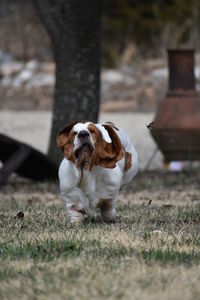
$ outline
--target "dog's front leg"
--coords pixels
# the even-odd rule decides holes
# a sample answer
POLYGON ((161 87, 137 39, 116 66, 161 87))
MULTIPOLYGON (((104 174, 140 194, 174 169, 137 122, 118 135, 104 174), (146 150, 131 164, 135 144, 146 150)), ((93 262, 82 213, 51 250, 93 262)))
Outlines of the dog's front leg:
POLYGON ((61 195, 65 206, 67 211, 67 215, 71 223, 81 223, 88 212, 88 200, 79 188, 74 188, 72 191, 68 192, 61 192, 61 195))
POLYGON ((68 217, 70 221, 70 223, 75 224, 75 223, 78 224, 83 222, 81 221, 83 221, 86 214, 85 210, 83 210, 85 209, 76 204, 69 204, 71 205, 66 204, 67 214, 68 217))

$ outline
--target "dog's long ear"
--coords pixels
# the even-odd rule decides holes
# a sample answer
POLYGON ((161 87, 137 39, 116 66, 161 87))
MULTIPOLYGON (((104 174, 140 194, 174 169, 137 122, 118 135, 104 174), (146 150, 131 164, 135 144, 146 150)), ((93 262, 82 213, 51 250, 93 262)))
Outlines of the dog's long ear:
POLYGON ((113 128, 110 124, 102 124, 102 125, 106 130, 111 140, 111 142, 107 142, 101 137, 100 141, 98 141, 97 149, 97 160, 98 164, 106 168, 115 168, 116 164, 116 162, 122 159, 124 155, 123 147, 121 142, 117 134, 113 128))
POLYGON ((62 130, 60 130, 57 136, 57 147, 61 148, 62 151, 64 151, 64 147, 66 146, 69 141, 69 135, 73 127, 73 126, 78 122, 74 121, 64 127, 62 130))

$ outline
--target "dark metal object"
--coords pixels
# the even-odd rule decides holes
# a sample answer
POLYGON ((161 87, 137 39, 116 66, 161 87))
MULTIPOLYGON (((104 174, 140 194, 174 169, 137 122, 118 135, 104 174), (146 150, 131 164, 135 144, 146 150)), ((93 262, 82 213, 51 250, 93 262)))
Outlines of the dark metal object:
POLYGON ((14 172, 20 175, 20 176, 36 180, 57 179, 57 167, 50 161, 48 157, 37 150, 25 144, 15 140, 0 133, 0 159, 4 164, 0 171, 0 186, 5 183, 8 178, 10 174, 14 172))
POLYGON ((179 91, 193 91, 195 90, 195 86, 194 65, 194 51, 192 50, 168 50, 168 54, 169 76, 169 91, 170 93, 175 92, 175 94, 179 91))
POLYGON ((153 128, 151 129, 151 133, 161 151, 164 155, 164 159, 166 162, 171 161, 194 160, 200 160, 200 98, 195 88, 194 63, 194 50, 168 50, 169 78, 169 89, 165 98, 158 106, 153 128))
POLYGON ((4 184, 12 172, 15 172, 20 166, 20 165, 24 163, 30 153, 30 149, 28 147, 21 146, 19 149, 14 152, 6 161, 0 171, 0 185, 4 184))

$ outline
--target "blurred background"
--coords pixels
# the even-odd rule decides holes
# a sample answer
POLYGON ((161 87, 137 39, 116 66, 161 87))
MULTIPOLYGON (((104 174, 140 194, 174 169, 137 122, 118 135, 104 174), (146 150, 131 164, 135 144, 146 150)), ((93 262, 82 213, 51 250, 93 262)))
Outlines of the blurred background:
MULTIPOLYGON (((171 1, 161 0, 108 0, 103 2, 102 31, 102 111, 131 111, 147 111, 154 110, 156 103, 165 93, 167 83, 166 48, 189 47, 194 47, 196 51, 196 75, 199 80, 199 70, 198 66, 199 60, 200 39, 198 39, 200 28, 200 2, 196 0, 175 0, 171 1)), ((39 19, 38 14, 32 1, 22 0, 1 0, 0 5, 0 84, 1 100, 0 109, 31 110, 44 110, 51 109, 54 79, 54 65, 50 39, 39 19)))
MULTIPOLYGON (((152 121, 158 103, 165 96, 168 84, 168 74, 166 48, 195 48, 195 66, 196 88, 200 92, 200 58, 199 54, 200 46, 199 32, 200 28, 200 2, 196 0, 143 0, 107 0, 103 2, 102 23, 101 46, 102 50, 100 119, 113 121, 120 125, 126 130, 130 130, 130 123, 135 128, 129 133, 139 150, 142 168, 147 164, 155 146, 145 126, 152 121), (126 113, 126 120, 121 112, 126 113)), ((41 22, 33 2, 25 0, 1 0, 0 5, 0 87, 1 131, 28 143, 46 152, 48 144, 48 139, 42 137, 41 132, 49 133, 51 120, 49 113, 52 108, 53 98, 55 65, 49 36, 41 22), (27 131, 31 129, 34 134, 34 138, 27 131)), ((161 166, 161 157, 160 155, 154 166, 161 166)))

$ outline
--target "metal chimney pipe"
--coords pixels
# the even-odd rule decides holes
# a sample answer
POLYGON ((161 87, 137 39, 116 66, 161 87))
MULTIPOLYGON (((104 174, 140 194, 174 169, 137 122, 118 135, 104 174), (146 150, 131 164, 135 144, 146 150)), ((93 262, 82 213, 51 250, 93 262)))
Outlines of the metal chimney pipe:
POLYGON ((169 49, 168 52, 168 56, 169 78, 169 91, 173 92, 174 91, 184 90, 185 91, 189 90, 193 90, 195 89, 195 85, 194 64, 194 50, 173 50, 169 49))
POLYGON ((151 133, 161 152, 164 154, 164 162, 188 160, 200 160, 200 98, 195 88, 194 63, 194 50, 179 50, 168 50, 169 83, 169 88, 165 97, 158 105, 153 128, 151 129, 151 133))

